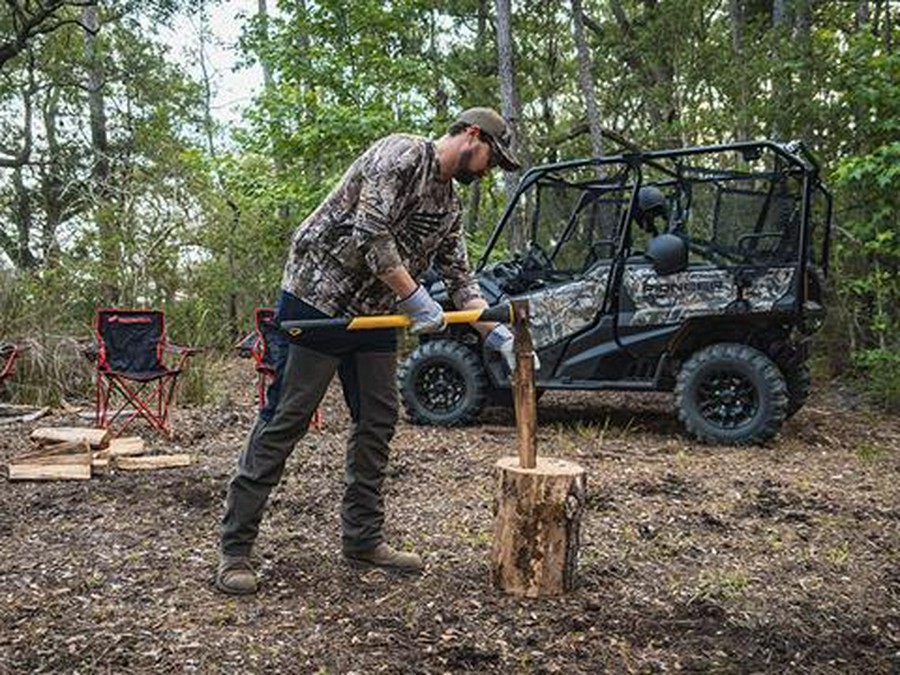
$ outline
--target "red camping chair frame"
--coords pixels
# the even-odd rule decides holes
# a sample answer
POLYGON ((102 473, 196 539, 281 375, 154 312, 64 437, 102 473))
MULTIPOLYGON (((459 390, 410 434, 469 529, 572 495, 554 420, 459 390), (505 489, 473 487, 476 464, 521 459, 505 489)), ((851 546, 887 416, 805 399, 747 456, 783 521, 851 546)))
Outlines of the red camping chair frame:
POLYGON ((14 344, 8 343, 0 343, 0 362, 3 366, 0 366, 0 383, 3 382, 15 372, 15 362, 22 352, 21 348, 14 344))
POLYGON ((101 308, 96 311, 94 328, 98 349, 96 364, 97 375, 96 398, 96 427, 109 429, 114 436, 118 436, 139 417, 145 419, 152 428, 172 439, 175 433, 170 420, 170 411, 174 407, 175 391, 178 376, 186 364, 188 358, 203 349, 177 346, 167 341, 164 311, 157 310, 112 308, 101 308), (119 356, 112 353, 116 348, 106 337, 101 325, 103 321, 125 324, 152 324, 158 322, 158 336, 150 336, 151 342, 144 346, 144 357, 152 359, 155 367, 147 370, 129 371, 115 370, 112 363, 119 356), (171 368, 162 363, 165 352, 177 355, 176 365, 171 368))
MULTIPOLYGON (((254 322, 254 332, 250 341, 246 337, 239 345, 239 349, 243 345, 250 344, 249 355, 254 359, 254 368, 257 374, 257 390, 258 408, 260 412, 265 406, 268 386, 275 377, 275 368, 269 359, 269 348, 267 338, 267 330, 276 330, 275 321, 276 311, 270 307, 259 307, 255 309, 254 322)), ((310 425, 316 432, 321 430, 325 418, 319 405, 311 418, 310 425)))

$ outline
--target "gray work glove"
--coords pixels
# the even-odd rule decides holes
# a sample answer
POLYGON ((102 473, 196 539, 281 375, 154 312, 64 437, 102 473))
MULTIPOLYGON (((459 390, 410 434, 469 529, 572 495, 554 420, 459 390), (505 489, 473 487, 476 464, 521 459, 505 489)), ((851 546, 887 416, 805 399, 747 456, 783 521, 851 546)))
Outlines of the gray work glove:
POLYGON ((433 300, 423 286, 418 285, 415 291, 396 304, 398 311, 409 316, 412 322, 410 328, 413 334, 439 332, 445 328, 446 324, 444 319, 443 310, 439 304, 433 300))
MULTIPOLYGON (((511 331, 503 324, 498 324, 494 329, 489 332, 485 339, 486 346, 498 352, 503 358, 511 373, 515 371, 516 363, 516 358, 514 350, 514 337, 511 331)), ((536 371, 540 369, 540 361, 536 353, 533 354, 534 364, 534 368, 536 371)))

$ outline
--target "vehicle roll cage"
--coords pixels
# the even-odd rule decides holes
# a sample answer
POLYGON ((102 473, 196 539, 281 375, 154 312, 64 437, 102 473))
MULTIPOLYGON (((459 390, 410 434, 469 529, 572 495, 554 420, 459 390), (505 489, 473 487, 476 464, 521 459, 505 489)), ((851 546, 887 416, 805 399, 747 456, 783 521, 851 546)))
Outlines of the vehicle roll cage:
MULTIPOLYGON (((809 244, 809 209, 814 191, 824 196, 826 205, 825 226, 821 256, 823 273, 827 275, 833 197, 820 181, 820 164, 811 151, 799 140, 781 144, 770 141, 754 141, 667 150, 622 153, 618 155, 572 160, 533 167, 524 173, 513 195, 489 238, 484 251, 476 266, 476 272, 481 272, 487 264, 491 253, 505 230, 522 195, 536 184, 586 190, 585 194, 608 192, 621 192, 630 188, 628 207, 623 213, 614 236, 616 247, 614 258, 622 257, 628 240, 627 233, 634 214, 638 191, 643 182, 642 167, 646 165, 672 178, 653 182, 660 187, 728 180, 753 179, 773 179, 787 175, 801 176, 803 196, 801 203, 799 251, 806 251, 809 244), (747 162, 759 159, 764 152, 772 153, 778 162, 784 164, 784 170, 759 172, 692 166, 683 162, 687 157, 739 151, 747 162), (610 175, 599 173, 597 178, 579 181, 566 180, 558 173, 587 167, 620 167, 619 171, 610 175), (666 162, 675 162, 673 167, 666 162)), ((582 196, 550 256, 551 260, 574 228, 578 212, 598 197, 588 199, 582 196)), ((540 190, 537 190, 531 221, 531 239, 535 240, 540 206, 540 190)), ((807 263, 805 255, 799 255, 799 284, 807 263)), ((767 197, 770 201, 774 188, 774 182, 767 197)))

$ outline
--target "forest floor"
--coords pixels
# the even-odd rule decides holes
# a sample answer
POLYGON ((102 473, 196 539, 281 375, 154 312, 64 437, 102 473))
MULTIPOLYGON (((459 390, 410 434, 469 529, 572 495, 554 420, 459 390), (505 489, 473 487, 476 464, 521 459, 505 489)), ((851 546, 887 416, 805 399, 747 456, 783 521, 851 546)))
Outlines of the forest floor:
MULTIPOLYGON (((230 363, 219 378, 222 404, 176 410, 177 440, 167 443, 139 429, 154 451, 194 453, 199 460, 192 467, 151 472, 118 472, 83 482, 0 482, 0 673, 74 672, 502 673, 695 672, 900 672, 900 421, 869 409, 847 393, 816 385, 811 401, 767 448, 704 447, 683 435, 667 396, 549 392, 539 404, 539 453, 574 460, 587 470, 589 499, 583 523, 577 589, 559 599, 524 600, 503 596, 491 587, 489 570, 495 461, 515 451, 515 422, 509 410, 488 410, 479 426, 447 430, 399 424, 386 487, 388 540, 423 552, 428 567, 421 576, 405 577, 351 568, 341 559, 339 509, 347 416, 336 385, 325 400, 325 428, 302 439, 272 497, 255 552, 262 581, 258 596, 238 599, 219 595, 211 585, 217 558, 217 530, 228 478, 255 411, 247 363, 230 363)), ((0 465, 26 449, 32 427, 80 423, 59 413, 31 424, 0 429, 0 465)))

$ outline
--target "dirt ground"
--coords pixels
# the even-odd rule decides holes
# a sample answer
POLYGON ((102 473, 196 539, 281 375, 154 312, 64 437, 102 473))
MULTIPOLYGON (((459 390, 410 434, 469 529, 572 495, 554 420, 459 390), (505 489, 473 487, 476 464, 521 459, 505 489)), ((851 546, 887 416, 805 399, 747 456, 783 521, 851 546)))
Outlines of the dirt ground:
MULTIPOLYGON (((337 387, 328 392, 325 429, 302 440, 272 498, 256 550, 262 585, 258 597, 235 599, 216 594, 211 584, 217 553, 217 529, 228 477, 255 412, 247 363, 231 363, 221 379, 220 405, 177 410, 178 439, 171 443, 143 434, 158 452, 194 452, 199 460, 190 468, 113 474, 86 482, 0 483, 0 673, 90 672, 445 673, 751 672, 900 673, 900 422, 867 409, 850 395, 818 385, 812 399, 769 447, 742 449, 698 445, 683 435, 666 396, 549 392, 539 405, 539 453, 576 460, 587 470, 589 498, 583 525, 578 589, 559 599, 523 600, 502 596, 490 586, 489 563, 495 460, 515 451, 515 421, 507 410, 488 411, 478 427, 446 430, 399 425, 386 489, 389 541, 424 553, 428 569, 412 579, 350 568, 341 560, 339 512, 346 417, 337 387)), ((58 414, 39 422, 0 429, 0 464, 24 450, 32 426, 77 424, 76 418, 58 414)))

